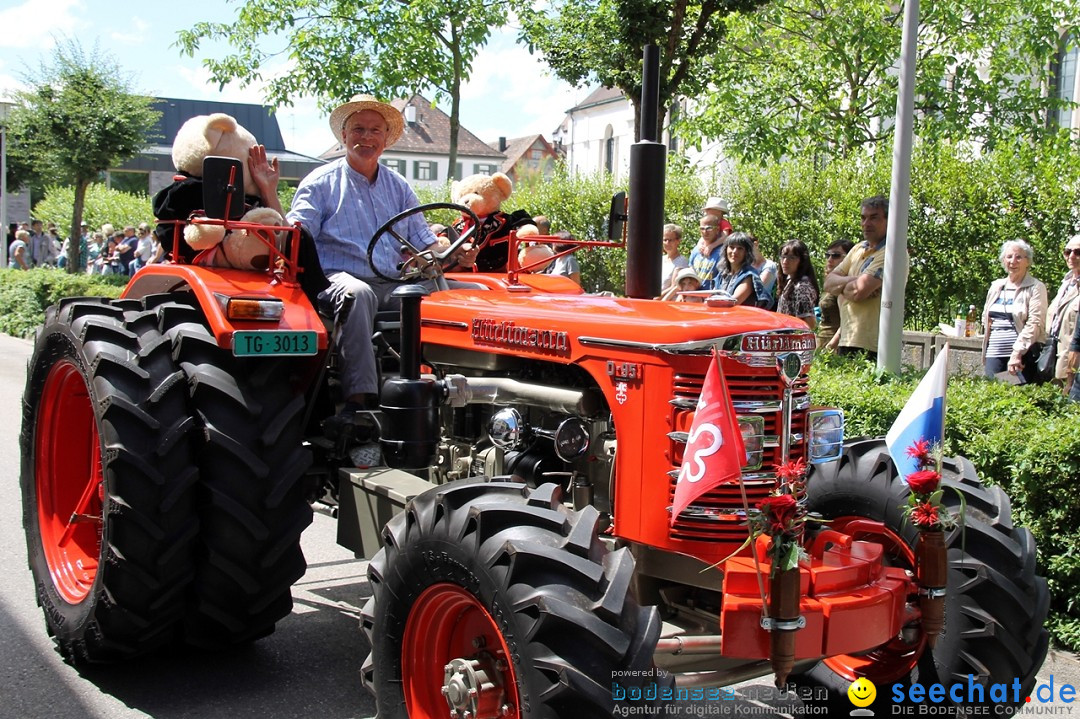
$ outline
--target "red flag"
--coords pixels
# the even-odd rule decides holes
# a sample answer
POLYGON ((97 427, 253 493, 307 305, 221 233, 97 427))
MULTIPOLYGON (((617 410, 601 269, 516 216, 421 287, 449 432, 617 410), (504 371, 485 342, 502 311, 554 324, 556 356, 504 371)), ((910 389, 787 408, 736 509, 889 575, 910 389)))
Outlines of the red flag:
POLYGON ((715 352, 704 381, 695 416, 690 431, 676 486, 671 516, 671 523, 693 501, 718 485, 739 479, 746 457, 744 443, 730 395, 715 352))

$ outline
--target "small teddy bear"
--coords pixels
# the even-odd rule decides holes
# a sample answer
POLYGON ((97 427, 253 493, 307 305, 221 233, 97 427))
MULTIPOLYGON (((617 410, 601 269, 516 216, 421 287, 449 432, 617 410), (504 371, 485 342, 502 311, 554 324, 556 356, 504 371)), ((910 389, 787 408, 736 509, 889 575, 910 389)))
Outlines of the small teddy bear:
MULTIPOLYGON (((451 186, 452 202, 468 207, 476 214, 481 223, 472 242, 479 249, 474 264, 475 270, 481 272, 501 272, 506 270, 509 253, 508 239, 511 230, 516 230, 519 236, 537 235, 538 231, 532 220, 531 214, 522 209, 509 214, 501 211, 501 204, 512 194, 513 184, 508 176, 500 172, 491 175, 475 174, 453 182, 451 186)), ((453 226, 459 233, 471 226, 471 218, 463 215, 461 220, 453 226)))
MULTIPOLYGON (((238 159, 246 169, 251 148, 257 144, 257 139, 231 116, 223 113, 191 117, 181 127, 173 143, 172 158, 178 173, 173 184, 159 192, 154 201, 154 211, 159 220, 188 220, 193 212, 203 209, 202 163, 207 156, 221 156, 238 159)), ((186 262, 193 262, 200 252, 214 248, 219 249, 202 257, 198 263, 210 266, 264 270, 270 265, 270 252, 266 244, 245 231, 231 232, 227 235, 222 225, 188 223, 184 228, 181 252, 186 262)), ((284 220, 278 212, 262 206, 263 202, 249 172, 244 171, 245 205, 251 209, 241 218, 242 222, 282 226, 284 220)), ((172 224, 158 225, 156 233, 163 247, 172 250, 172 224)), ((278 250, 282 247, 282 237, 276 237, 278 250)))

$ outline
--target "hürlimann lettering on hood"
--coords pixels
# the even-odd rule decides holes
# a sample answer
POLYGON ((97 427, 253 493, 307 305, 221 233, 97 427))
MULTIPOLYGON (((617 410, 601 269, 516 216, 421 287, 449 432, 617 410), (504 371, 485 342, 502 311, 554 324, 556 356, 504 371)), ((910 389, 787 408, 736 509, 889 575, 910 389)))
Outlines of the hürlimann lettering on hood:
POLYGON ((473 341, 559 352, 569 351, 569 342, 568 333, 561 331, 539 329, 518 325, 512 321, 498 321, 487 319, 474 319, 472 325, 472 337, 473 341))

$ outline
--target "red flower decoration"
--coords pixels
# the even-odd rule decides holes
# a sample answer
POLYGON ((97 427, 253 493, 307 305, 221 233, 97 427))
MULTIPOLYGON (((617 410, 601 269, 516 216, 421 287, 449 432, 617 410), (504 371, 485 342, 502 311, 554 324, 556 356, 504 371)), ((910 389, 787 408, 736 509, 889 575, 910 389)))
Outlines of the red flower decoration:
POLYGON ((919 502, 914 507, 911 512, 912 521, 916 526, 924 528, 934 528, 938 526, 939 520, 939 516, 938 507, 928 502, 919 502))
POLYGON ((927 495, 932 493, 937 490, 940 483, 941 477, 939 473, 933 470, 922 470, 909 474, 906 479, 911 491, 918 495, 927 495))
POLYGON ((807 470, 806 460, 800 457, 796 460, 787 462, 779 465, 775 465, 775 471, 777 479, 783 482, 801 481, 807 470))
POLYGON ((924 439, 919 439, 906 449, 907 456, 916 459, 920 466, 924 466, 930 459, 931 443, 924 439))
POLYGON ((798 506, 795 496, 788 494, 768 496, 758 504, 758 508, 767 519, 773 531, 778 532, 788 531, 791 527, 792 522, 797 518, 798 506))

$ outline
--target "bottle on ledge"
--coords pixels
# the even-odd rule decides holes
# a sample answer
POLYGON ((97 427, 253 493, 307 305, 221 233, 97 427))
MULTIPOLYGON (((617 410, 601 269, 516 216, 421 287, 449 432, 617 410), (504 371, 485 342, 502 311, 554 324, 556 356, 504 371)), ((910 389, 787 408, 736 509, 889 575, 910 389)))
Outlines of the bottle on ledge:
POLYGON ((966 319, 966 328, 965 336, 968 337, 975 336, 978 319, 976 312, 976 307, 973 303, 969 307, 966 319))

